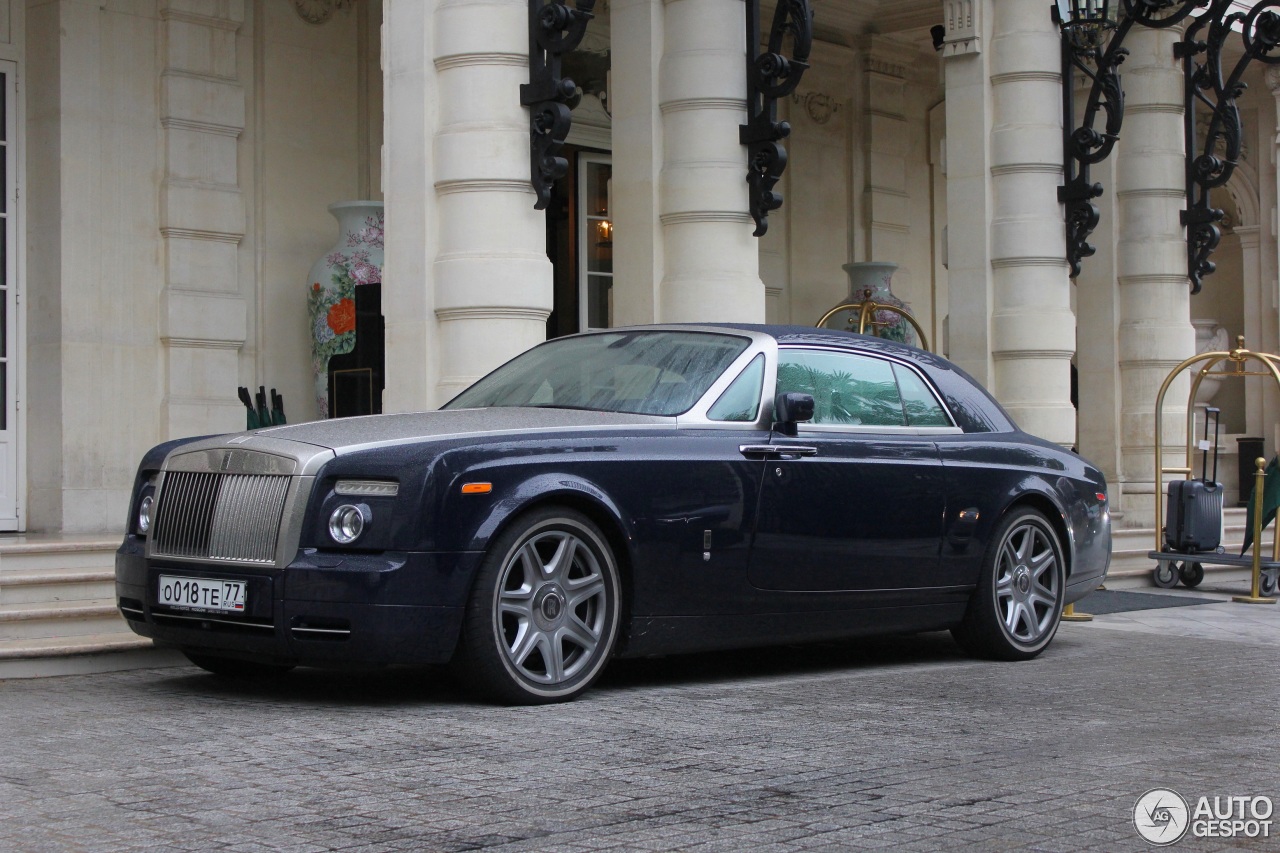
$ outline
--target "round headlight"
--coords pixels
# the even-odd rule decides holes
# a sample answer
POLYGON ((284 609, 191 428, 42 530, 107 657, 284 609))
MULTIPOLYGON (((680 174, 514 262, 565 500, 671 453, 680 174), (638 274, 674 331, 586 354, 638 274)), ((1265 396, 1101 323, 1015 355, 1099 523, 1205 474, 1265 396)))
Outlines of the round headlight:
POLYGON ((367 524, 371 519, 371 514, 367 506, 345 504, 336 508, 331 514, 329 521, 329 533, 333 540, 340 544, 351 544, 361 536, 367 524))
POLYGON ((139 533, 143 534, 147 534, 152 524, 155 500, 153 495, 147 494, 142 499, 139 504, 137 520, 137 528, 139 533))

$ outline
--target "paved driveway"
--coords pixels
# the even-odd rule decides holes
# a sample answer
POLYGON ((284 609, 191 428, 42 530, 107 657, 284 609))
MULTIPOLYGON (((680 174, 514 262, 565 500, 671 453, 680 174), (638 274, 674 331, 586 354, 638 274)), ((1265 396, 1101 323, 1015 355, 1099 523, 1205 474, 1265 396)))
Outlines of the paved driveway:
MULTIPOLYGON (((965 659, 946 634, 617 664, 584 700, 556 707, 509 709, 476 704, 438 674, 402 671, 363 676, 301 671, 271 684, 233 684, 185 667, 0 683, 0 850, 546 850, 939 850, 949 846, 996 850, 1143 850, 1131 818, 1139 794, 1170 786, 1187 798, 1264 795, 1280 801, 1277 738, 1280 614, 1276 609, 1222 604, 1159 611, 1159 619, 1184 620, 1157 632, 1130 613, 1063 627, 1051 650, 1033 663, 999 664, 965 659)), ((1280 849, 1280 841, 1187 839, 1174 849, 1280 849)))

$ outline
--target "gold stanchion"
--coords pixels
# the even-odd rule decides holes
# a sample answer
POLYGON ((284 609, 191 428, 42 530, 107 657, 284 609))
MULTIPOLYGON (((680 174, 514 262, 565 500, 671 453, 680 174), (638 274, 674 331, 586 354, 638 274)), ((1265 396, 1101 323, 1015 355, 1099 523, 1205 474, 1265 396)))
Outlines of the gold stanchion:
POLYGON ((1262 522, 1264 498, 1266 460, 1258 457, 1255 461, 1256 469, 1253 502, 1253 554, 1251 578, 1251 594, 1247 596, 1233 596, 1233 602, 1256 604, 1275 604, 1277 599, 1260 597, 1262 531, 1262 522))
POLYGON ((1074 604, 1067 604, 1064 608, 1060 618, 1063 622, 1085 622, 1093 620, 1093 615, 1085 613, 1076 613, 1074 609, 1074 604))

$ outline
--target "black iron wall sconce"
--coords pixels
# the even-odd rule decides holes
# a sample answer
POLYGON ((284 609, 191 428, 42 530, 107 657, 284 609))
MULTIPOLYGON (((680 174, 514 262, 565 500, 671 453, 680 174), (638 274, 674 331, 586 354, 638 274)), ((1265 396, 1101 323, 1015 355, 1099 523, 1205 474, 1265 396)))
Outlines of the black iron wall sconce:
POLYGON ((568 161, 558 155, 571 127, 571 101, 577 92, 573 79, 562 78, 562 56, 581 44, 596 0, 577 0, 577 8, 568 7, 563 0, 529 0, 529 21, 530 83, 520 85, 520 103, 530 108, 531 162, 531 182, 537 197, 535 209, 544 210, 550 202, 553 184, 567 173, 568 161))
POLYGON ((756 55, 760 41, 760 0, 746 0, 748 123, 740 126, 740 143, 748 148, 748 172, 751 215, 756 224, 754 236, 759 237, 766 233, 768 226, 768 213, 782 206, 782 195, 773 191, 786 166, 787 154, 780 141, 790 134, 790 123, 777 120, 776 102, 795 91, 808 64, 812 43, 812 11, 807 0, 778 0, 766 53, 756 55), (789 35, 792 41, 792 57, 788 58, 782 54, 784 40, 789 35))
POLYGON ((1248 13, 1231 12, 1232 0, 1056 0, 1052 7, 1053 19, 1061 28, 1063 83, 1064 183, 1057 195, 1065 207, 1067 258, 1073 279, 1081 272, 1081 260, 1095 253, 1088 240, 1100 217, 1092 200, 1103 194, 1102 184, 1090 182, 1089 167, 1107 159, 1120 135, 1125 101, 1118 68, 1128 53, 1122 42, 1134 24, 1160 29, 1179 25, 1199 9, 1174 51, 1183 65, 1185 78, 1184 121, 1186 144, 1186 207, 1180 218, 1187 230, 1188 272, 1193 294, 1201 291, 1204 276, 1213 273, 1215 265, 1207 259, 1219 242, 1222 211, 1210 206, 1210 190, 1228 183, 1240 155, 1241 120, 1236 100, 1244 90, 1242 75, 1254 58, 1270 64, 1280 63, 1280 17, 1275 0, 1260 1, 1248 13), (1241 29, 1245 51, 1229 76, 1223 75, 1222 50, 1236 25, 1241 29), (1074 111, 1074 71, 1079 71, 1092 81, 1081 124, 1076 126, 1074 111), (1211 114, 1203 143, 1197 129, 1198 106, 1207 107, 1211 114), (1106 118, 1101 132, 1095 126, 1100 113, 1106 118))
POLYGON ((1188 264, 1193 294, 1200 292, 1204 276, 1214 273, 1215 264, 1207 259, 1219 243, 1221 233, 1217 224, 1225 213, 1210 205, 1210 191, 1229 182, 1241 154, 1242 122, 1236 102, 1247 86, 1241 81, 1246 68, 1254 59, 1272 65, 1280 63, 1280 15, 1275 2, 1259 2, 1248 13, 1231 12, 1232 0, 1213 0, 1208 9, 1188 27, 1184 40, 1175 47, 1175 55, 1183 61, 1185 84, 1186 184, 1186 207, 1180 218, 1187 230, 1188 264), (1243 39, 1243 53, 1229 75, 1224 76, 1222 50, 1237 24, 1243 39), (1207 129, 1202 141, 1197 128, 1197 104, 1208 109, 1207 129))

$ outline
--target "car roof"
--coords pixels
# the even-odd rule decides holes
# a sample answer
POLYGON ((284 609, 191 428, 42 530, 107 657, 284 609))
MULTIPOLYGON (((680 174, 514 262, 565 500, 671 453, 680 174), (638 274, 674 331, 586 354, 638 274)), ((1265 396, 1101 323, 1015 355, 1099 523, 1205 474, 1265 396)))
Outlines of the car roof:
POLYGON ((914 364, 927 374, 946 400, 954 415, 966 432, 1004 432, 1018 429, 1011 417, 983 385, 959 367, 940 355, 902 343, 848 331, 797 325, 733 323, 666 323, 659 326, 633 326, 632 330, 655 329, 681 329, 711 331, 738 331, 772 337, 782 346, 835 346, 845 349, 894 357, 914 364))

